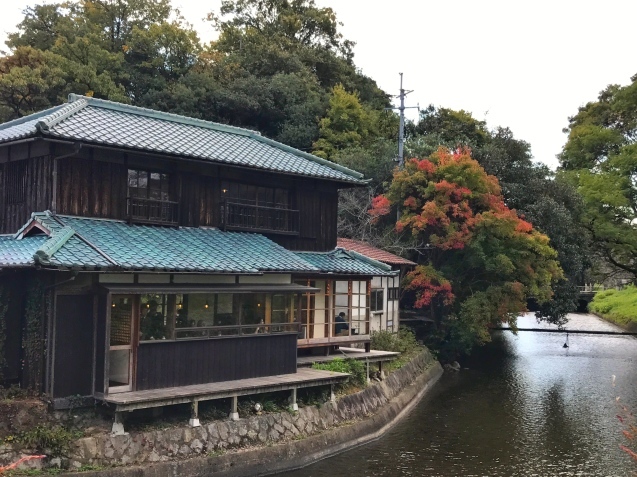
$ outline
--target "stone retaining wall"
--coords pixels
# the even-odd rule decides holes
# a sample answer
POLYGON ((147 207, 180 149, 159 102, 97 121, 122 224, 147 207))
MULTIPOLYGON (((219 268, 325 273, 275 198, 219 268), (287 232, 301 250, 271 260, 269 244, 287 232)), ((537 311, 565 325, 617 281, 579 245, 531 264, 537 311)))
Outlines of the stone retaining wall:
POLYGON ((427 350, 381 382, 377 382, 358 393, 346 396, 333 403, 305 407, 294 413, 289 412, 256 416, 234 421, 214 421, 197 428, 179 427, 163 430, 136 432, 120 436, 102 435, 79 439, 70 460, 71 467, 94 466, 115 467, 111 469, 85 474, 95 477, 115 476, 206 475, 259 475, 308 464, 313 461, 380 436, 384 427, 393 422, 411 405, 415 405, 417 398, 443 373, 439 364, 427 350))

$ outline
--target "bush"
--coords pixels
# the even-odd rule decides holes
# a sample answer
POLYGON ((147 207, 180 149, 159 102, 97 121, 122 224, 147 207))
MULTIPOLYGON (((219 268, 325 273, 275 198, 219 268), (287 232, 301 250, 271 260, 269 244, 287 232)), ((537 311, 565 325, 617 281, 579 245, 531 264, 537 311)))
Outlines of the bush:
POLYGON ((363 362, 349 358, 346 359, 336 358, 327 363, 316 363, 313 365, 313 369, 324 370, 333 372, 346 373, 351 375, 347 382, 354 385, 361 386, 365 386, 367 383, 367 378, 366 367, 363 362))
POLYGON ((398 333, 395 333, 387 331, 373 331, 371 335, 371 348, 377 350, 394 352, 398 352, 402 354, 408 354, 421 348, 414 334, 411 330, 405 328, 401 328, 398 333))
POLYGON ((17 435, 15 440, 27 448, 32 449, 38 452, 47 454, 50 457, 66 457, 70 448, 72 442, 81 437, 81 433, 76 431, 71 431, 61 426, 55 426, 51 427, 40 425, 28 431, 22 432, 17 435))

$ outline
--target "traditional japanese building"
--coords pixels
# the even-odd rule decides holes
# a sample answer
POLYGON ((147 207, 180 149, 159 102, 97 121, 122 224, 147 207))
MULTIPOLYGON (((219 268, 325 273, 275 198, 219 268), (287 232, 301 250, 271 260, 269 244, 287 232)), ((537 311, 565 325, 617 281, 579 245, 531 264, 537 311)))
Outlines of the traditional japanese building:
POLYGON ((404 276, 416 266, 414 262, 361 241, 347 238, 337 238, 337 244, 338 248, 354 253, 373 261, 382 263, 390 267, 394 274, 383 274, 373 277, 371 281, 370 302, 370 329, 373 331, 377 330, 398 331, 400 313, 401 281, 404 276))
POLYGON ((328 384, 344 378, 312 370, 297 372, 298 348, 326 351, 352 343, 369 348, 372 277, 396 277, 390 266, 354 252, 335 248, 338 190, 366 185, 359 173, 263 137, 253 131, 72 94, 66 104, 1 125, 0 129, 0 242, 0 314, 5 307, 3 380, 31 386, 52 396, 57 406, 63 407, 71 395, 113 403, 118 411, 241 394, 226 383, 271 377, 269 390, 328 384), (337 315, 346 316, 346 327, 336 321, 337 315))

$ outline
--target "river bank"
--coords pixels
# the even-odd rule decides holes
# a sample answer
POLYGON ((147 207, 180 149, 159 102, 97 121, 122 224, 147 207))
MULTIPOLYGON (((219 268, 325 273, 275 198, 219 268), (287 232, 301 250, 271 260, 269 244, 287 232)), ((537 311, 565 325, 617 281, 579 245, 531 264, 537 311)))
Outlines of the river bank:
MULTIPOLYGON (((393 428, 382 438, 364 447, 344 453, 298 471, 287 472, 278 477, 324 477, 356 475, 375 477, 396 475, 450 477, 469 475, 487 475, 491 477, 536 476, 601 476, 616 477, 632 475, 637 468, 630 458, 619 446, 633 444, 622 435, 623 426, 616 416, 622 412, 621 403, 633 410, 637 408, 637 339, 629 336, 571 334, 568 348, 564 348, 566 333, 545 333, 500 331, 493 334, 493 342, 477 350, 462 362, 462 372, 445 373, 432 390, 420 402, 409 416, 393 428)), ((569 329, 615 331, 616 327, 588 314, 570 314, 569 329)), ((548 328, 552 326, 536 322, 534 314, 530 313, 518 318, 519 327, 548 328)))
POLYGON ((100 469, 81 473, 93 477, 111 477, 177 475, 199 476, 210 475, 263 475, 299 467, 378 438, 411 409, 442 374, 442 368, 428 351, 423 351, 410 362, 380 382, 376 382, 357 393, 345 396, 332 403, 305 407, 294 413, 288 412, 251 417, 234 421, 214 421, 197 428, 178 426, 169 429, 135 432, 122 436, 100 435, 78 439, 74 444, 68 461, 71 467, 82 470, 100 469))
POLYGON ((611 289, 598 292, 588 306, 589 312, 604 320, 614 324, 629 332, 637 332, 637 288, 634 286, 629 286, 621 290, 611 289))

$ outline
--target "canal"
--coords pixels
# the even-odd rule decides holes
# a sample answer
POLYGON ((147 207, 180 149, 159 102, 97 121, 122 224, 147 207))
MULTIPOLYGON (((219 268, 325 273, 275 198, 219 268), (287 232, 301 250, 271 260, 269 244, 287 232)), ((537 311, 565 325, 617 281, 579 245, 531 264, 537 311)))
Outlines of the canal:
MULTIPOLYGON (((637 466, 618 446, 626 441, 616 415, 621 412, 615 397, 637 411, 637 338, 621 336, 570 335, 568 348, 563 347, 567 337, 563 334, 520 332, 517 337, 504 330, 495 334, 492 342, 461 364, 465 369, 458 373, 447 372, 411 414, 379 440, 296 471, 280 474, 285 477, 380 476, 507 476, 626 476, 637 470, 637 466)), ((591 315, 572 314, 568 327, 574 329, 619 330, 591 315)), ((538 327, 532 313, 519 318, 519 327, 538 327)))

